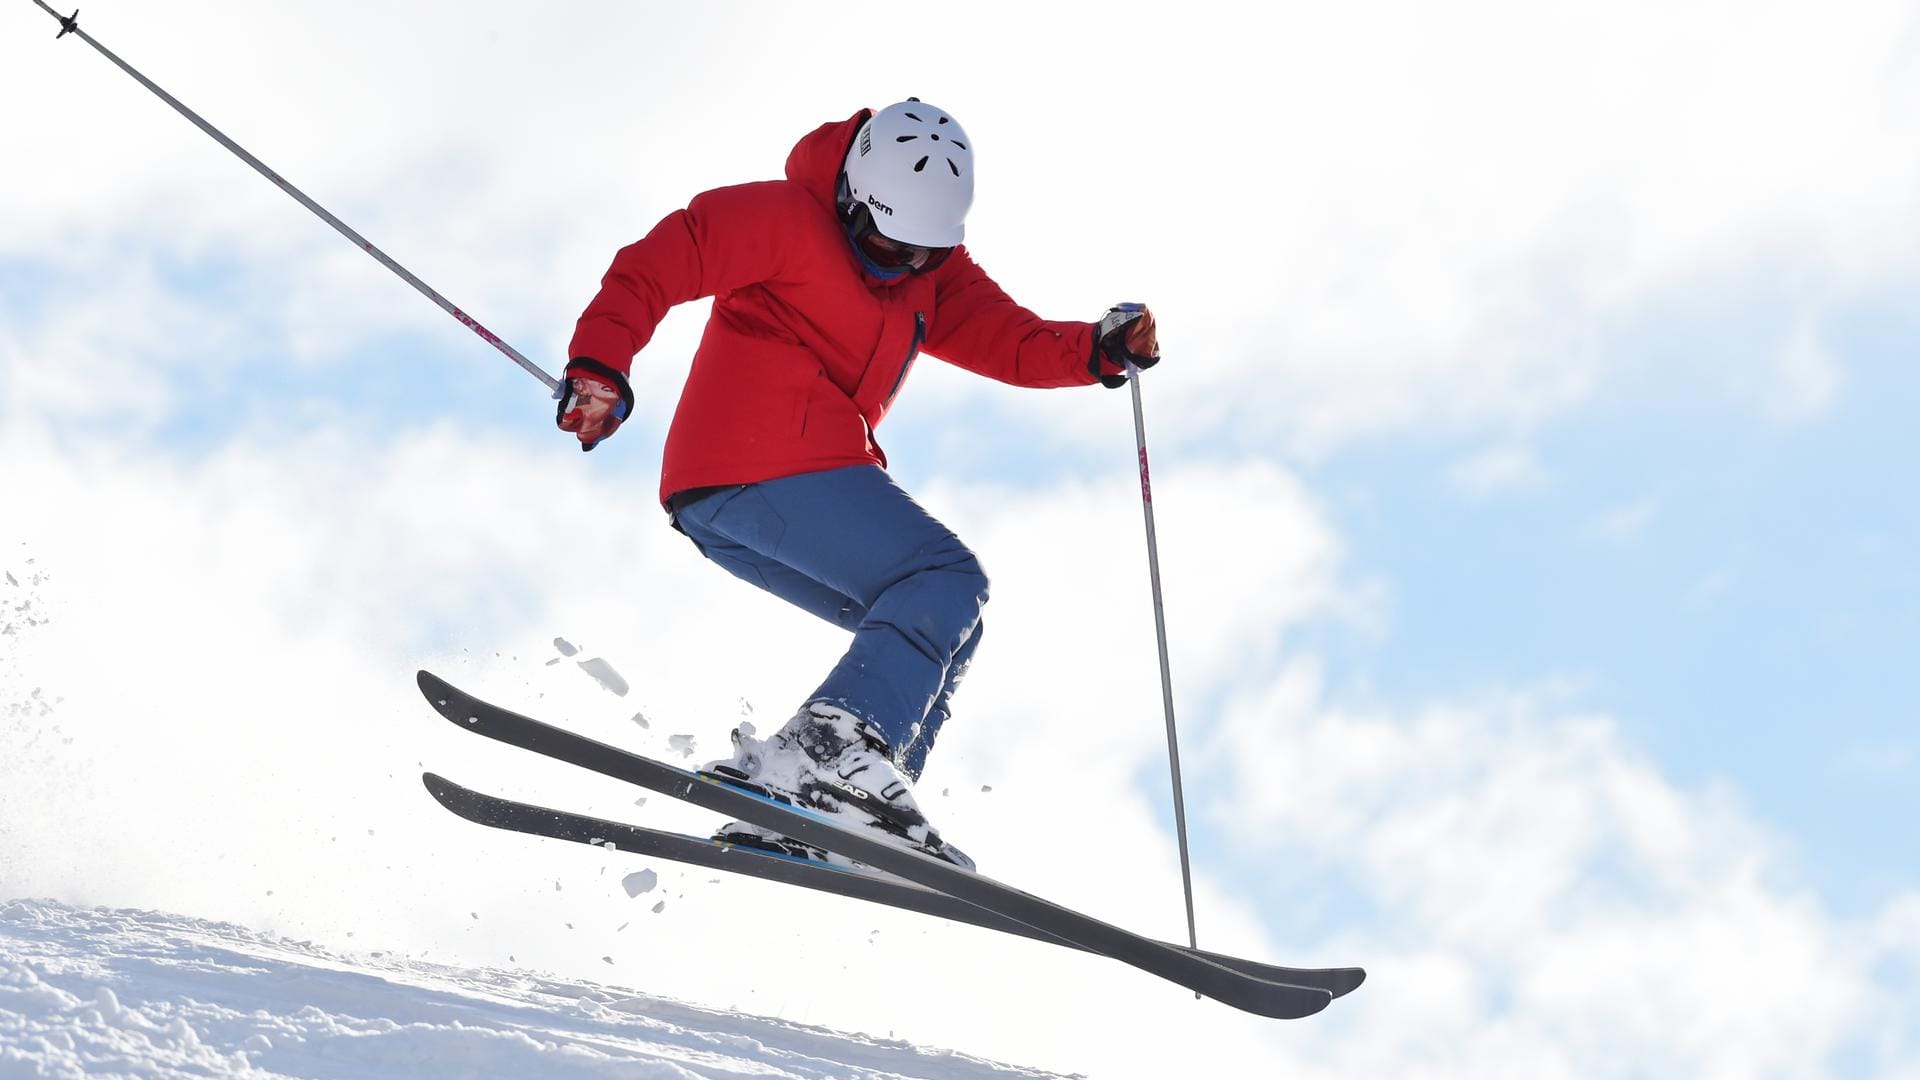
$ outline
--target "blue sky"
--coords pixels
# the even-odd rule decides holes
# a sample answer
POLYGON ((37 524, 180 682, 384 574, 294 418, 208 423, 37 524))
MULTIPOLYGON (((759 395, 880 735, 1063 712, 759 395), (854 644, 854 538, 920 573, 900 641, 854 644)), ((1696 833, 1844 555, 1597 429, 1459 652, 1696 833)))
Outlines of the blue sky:
MULTIPOLYGON (((1916 701, 1920 525, 1904 475, 1917 447, 1913 227, 1920 224, 1916 24, 1898 5, 1725 11, 1494 4, 1446 17, 1416 5, 1271 11, 1255 34, 1236 13, 1131 11, 1157 48, 1155 80, 1089 80, 1057 59, 1084 46, 1083 15, 1026 11, 1019 36, 982 19, 899 28, 944 41, 903 88, 842 57, 846 41, 797 8, 581 10, 588 41, 503 3, 449 24, 430 11, 297 6, 245 26, 252 48, 210 44, 194 29, 218 10, 89 9, 90 30, 549 371, 611 253, 702 187, 772 175, 799 133, 886 97, 918 93, 963 117, 984 155, 972 247, 1014 295, 1052 317, 1092 317, 1122 298, 1155 305, 1169 354, 1146 388, 1205 943, 1286 962, 1367 962, 1366 1000, 1303 1029, 1195 1013, 1196 1059, 1152 1041, 1005 1026, 983 1001, 1008 965, 1040 972, 1104 1013, 1103 1031, 1183 1004, 1097 970, 942 928, 882 922, 947 973, 914 1008, 880 994, 800 1001, 768 989, 827 961, 882 986, 901 953, 867 948, 868 916, 797 904, 816 937, 727 955, 770 974, 746 992, 700 964, 652 966, 647 989, 1110 1075, 1261 1062, 1380 1075, 1899 1075, 1920 1060, 1916 701), (1644 992, 1677 952, 1699 962, 1644 992)), ((446 828, 410 787, 416 761, 594 812, 635 814, 631 796, 507 765, 428 726, 406 698, 405 674, 422 664, 661 754, 673 732, 716 745, 740 715, 782 716, 844 643, 703 565, 652 507, 660 440, 702 312, 677 311, 636 366, 637 417, 590 457, 554 431, 537 384, 73 40, 28 5, 0 35, 0 92, 57 97, 64 111, 8 113, 0 196, 0 546, 24 603, 58 616, 8 640, 3 689, 61 699, 59 733, 1 769, 0 828, 23 854, 0 872, 0 891, 174 910, 436 955, 599 971, 610 940, 661 958, 740 948, 737 923, 788 899, 662 874, 691 901, 635 931, 603 867, 446 828), (636 687, 620 701, 553 657, 555 635, 608 658, 636 687), (249 853, 189 882, 148 827, 210 860, 249 853), (341 881, 389 906, 380 922, 331 903, 341 881), (240 823, 187 797, 210 787, 256 808, 240 823), (178 791, 153 787, 153 759, 178 769, 178 791), (483 905, 513 921, 435 919, 483 905)), ((996 582, 988 644, 934 772, 940 819, 1009 880, 1172 938, 1182 933, 1127 394, 1017 391, 923 362, 881 433, 898 477, 979 549, 996 582), (1034 831, 1098 807, 1108 843, 1062 851, 1034 831)))
POLYGON ((1536 451, 1544 476, 1523 490, 1464 500, 1448 486, 1436 453, 1381 451, 1354 455, 1319 472, 1356 556, 1395 583, 1394 630, 1385 642, 1349 640, 1334 650, 1349 677, 1389 697, 1471 687, 1516 671, 1567 674, 1581 683, 1579 697, 1614 714, 1636 742, 1685 783, 1730 780, 1765 818, 1789 834, 1830 901, 1857 912, 1909 886, 1920 857, 1913 835, 1893 824, 1917 816, 1914 706, 1920 675, 1910 656, 1920 631, 1914 552, 1920 529, 1914 501, 1899 490, 1899 462, 1912 451, 1911 406, 1920 384, 1910 358, 1914 328, 1891 319, 1864 319, 1838 333, 1849 379, 1831 410, 1814 420, 1782 427, 1702 394, 1679 400, 1665 387, 1582 412, 1543 436, 1536 451))

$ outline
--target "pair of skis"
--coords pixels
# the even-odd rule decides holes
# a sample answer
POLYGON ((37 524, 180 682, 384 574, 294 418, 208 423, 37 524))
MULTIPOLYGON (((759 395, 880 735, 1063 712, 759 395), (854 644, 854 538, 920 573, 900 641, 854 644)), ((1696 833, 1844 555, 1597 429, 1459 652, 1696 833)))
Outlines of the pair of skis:
POLYGON ((1366 975, 1360 968, 1300 969, 1270 965, 1145 938, 855 827, 843 826, 828 815, 782 803, 712 777, 649 759, 481 701, 424 670, 417 675, 421 692, 444 718, 478 734, 651 790, 845 856, 862 865, 852 868, 525 804, 477 792, 429 772, 422 779, 434 798, 458 816, 491 827, 616 849, 852 897, 1107 956, 1242 1010, 1269 1017, 1296 1018, 1311 1015, 1360 985, 1366 975))

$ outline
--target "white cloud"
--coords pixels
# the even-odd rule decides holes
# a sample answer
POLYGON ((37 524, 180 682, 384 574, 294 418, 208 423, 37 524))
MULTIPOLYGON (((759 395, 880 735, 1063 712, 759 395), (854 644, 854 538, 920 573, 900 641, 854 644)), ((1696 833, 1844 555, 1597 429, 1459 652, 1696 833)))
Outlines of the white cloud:
MULTIPOLYGON (((1774 390, 1735 397, 1771 416, 1800 419, 1832 400, 1846 361, 1802 330, 1857 299, 1912 283, 1920 151, 1909 138, 1916 81, 1910 6, 1874 2, 1832 8, 1627 5, 1600 19, 1576 5, 1269 10, 1260 15, 1147 7, 1119 18, 1154 40, 1156 79, 1101 79, 1097 95, 1053 58, 1086 33, 1078 13, 1020 6, 1021 35, 1003 34, 995 17, 898 14, 901 39, 938 40, 902 91, 879 86, 868 66, 835 61, 841 31, 812 12, 772 5, 718 21, 695 9, 582 8, 563 19, 509 4, 470 5, 460 21, 360 4, 288 7, 248 24, 244 51, 202 32, 225 13, 195 6, 90 10, 94 32, 523 350, 552 358, 612 251, 702 187, 773 175, 796 134, 872 99, 907 90, 947 102, 977 134, 985 173, 974 223, 978 253, 1020 297, 1053 316, 1091 315, 1123 295, 1151 300, 1162 313, 1170 358, 1157 382, 1169 437, 1318 455, 1381 433, 1520 433, 1623 381, 1688 387, 1684 370, 1651 371, 1614 352, 1609 332, 1655 313, 1747 296, 1782 309, 1779 334, 1760 332, 1774 390), (719 53, 779 84, 719 76, 699 59, 719 53), (1017 87, 979 80, 981 71, 1022 71, 1017 87), (1111 143, 1128 153, 1091 159, 1084 147, 1111 143)), ((30 88, 63 104, 9 116, 14 160, 0 205, 7 254, 98 276, 130 245, 179 268, 235 259, 246 289, 229 299, 296 328, 302 351, 340 351, 386 330, 431 326, 443 318, 77 42, 9 34, 0 61, 20 99, 30 88)), ((949 408, 996 407, 1082 442, 1104 438, 1103 418, 969 385, 949 408)), ((644 368, 671 395, 688 339, 664 341, 644 368)))
POLYGON ((1687 612, 1701 612, 1715 607, 1736 588, 1740 585, 1742 573, 1735 563, 1724 563, 1712 567, 1699 574, 1682 594, 1680 598, 1680 609, 1687 612))
POLYGON ((1549 474, 1530 446, 1506 444, 1488 448, 1449 465, 1446 475, 1449 486, 1458 493, 1472 499, 1481 500, 1544 487, 1550 480, 1549 474))
POLYGON ((1648 497, 1616 505, 1601 512, 1588 522, 1588 532, 1596 538, 1615 544, 1628 544, 1640 541, 1657 514, 1657 503, 1648 497))
MULTIPOLYGON (((1210 791, 1206 812, 1307 881, 1341 878, 1381 916, 1368 933, 1343 944, 1372 950, 1380 1007, 1397 1019, 1378 1028, 1371 1051, 1384 1057, 1423 1052, 1438 1075, 1827 1075, 1838 1055, 1865 1049, 1899 1061, 1913 1056, 1912 1002, 1878 1007, 1915 967, 1901 930, 1863 939, 1859 928, 1828 912, 1792 876, 1774 842, 1727 792, 1681 790, 1627 745, 1606 718, 1580 714, 1550 697, 1510 692, 1404 710, 1345 706, 1328 701, 1313 665, 1301 662, 1266 692, 1237 702, 1201 759, 1235 779, 1210 791)), ((1880 927, 1904 926, 1911 893, 1877 916, 1880 927)))
POLYGON ((1854 781, 1899 781, 1920 772, 1920 746, 1907 741, 1868 742, 1845 743, 1834 748, 1830 769, 1854 781))
POLYGON ((1811 326, 1802 324, 1780 346, 1767 371, 1771 378, 1762 383, 1761 407, 1768 417, 1784 425, 1815 419, 1830 410, 1844 383, 1844 369, 1839 358, 1828 349, 1811 326))

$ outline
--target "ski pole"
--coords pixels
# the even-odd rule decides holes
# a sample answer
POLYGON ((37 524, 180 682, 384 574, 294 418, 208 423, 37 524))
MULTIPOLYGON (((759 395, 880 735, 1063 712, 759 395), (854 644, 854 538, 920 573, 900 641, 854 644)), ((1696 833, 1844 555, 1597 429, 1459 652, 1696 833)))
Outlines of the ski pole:
POLYGON ((1128 361, 1125 365, 1131 390, 1151 584, 1172 781, 1172 790, 1190 947, 1198 948, 1189 852, 1171 681, 1168 644, 1151 489, 1148 453, 1145 435, 1139 369, 1128 361))
POLYGON ((70 33, 77 36, 254 169, 337 231, 543 383, 550 391, 559 392, 560 382, 461 310, 224 134, 102 45, 77 25, 78 9, 70 16, 62 16, 42 0, 33 1, 62 25, 56 40, 70 33))

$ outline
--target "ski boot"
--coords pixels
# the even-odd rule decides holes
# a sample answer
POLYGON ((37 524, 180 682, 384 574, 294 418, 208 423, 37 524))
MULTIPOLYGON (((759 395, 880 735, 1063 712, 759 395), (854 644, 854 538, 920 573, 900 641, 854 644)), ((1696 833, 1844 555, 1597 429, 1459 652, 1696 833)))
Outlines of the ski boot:
MULTIPOLYGON (((909 781, 898 770, 887 742, 868 723, 839 708, 818 701, 803 707, 783 728, 768 739, 757 739, 747 727, 734 730, 734 757, 711 763, 701 771, 715 778, 792 805, 841 816, 845 821, 972 871, 974 860, 941 839, 917 804, 909 781)), ((846 864, 852 861, 755 825, 735 821, 715 833, 715 840, 817 860, 846 864)))

